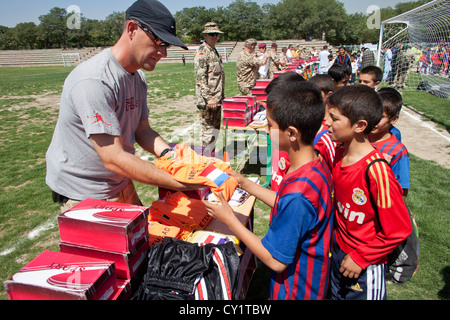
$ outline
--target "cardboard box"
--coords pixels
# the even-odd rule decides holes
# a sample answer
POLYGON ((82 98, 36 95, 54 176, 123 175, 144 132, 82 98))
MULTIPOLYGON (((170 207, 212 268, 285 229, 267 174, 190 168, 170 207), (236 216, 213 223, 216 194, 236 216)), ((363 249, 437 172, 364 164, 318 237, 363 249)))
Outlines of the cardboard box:
POLYGON ((244 111, 248 110, 250 104, 249 103, 249 99, 243 98, 227 98, 223 100, 222 105, 222 109, 225 110, 239 110, 244 111))
POLYGON ((139 206, 99 200, 90 199, 86 199, 71 209, 58 216, 58 220, 61 242, 109 251, 125 253, 130 252, 137 243, 148 234, 147 225, 148 207, 139 206))
POLYGON ((258 79, 257 78, 255 87, 261 87, 266 88, 269 84, 271 81, 271 79, 258 79))
POLYGON ((60 245, 60 251, 65 253, 81 255, 94 258, 112 261, 115 263, 115 274, 118 279, 131 279, 136 273, 146 259, 149 246, 148 235, 140 240, 136 246, 132 248, 130 252, 125 253, 106 251, 94 248, 92 248, 61 242, 60 245))
POLYGON ((8 280, 4 282, 4 286, 10 300, 106 300, 111 298, 118 287, 116 277, 114 273, 115 269, 114 262, 77 255, 45 250, 15 274, 8 280))
POLYGON ((225 118, 224 116, 223 121, 223 126, 226 127, 227 125, 227 119, 228 121, 228 126, 231 127, 246 127, 252 121, 249 117, 245 118, 225 118))
POLYGON ((118 287, 110 299, 111 300, 129 300, 132 294, 132 288, 130 280, 124 279, 117 279, 118 287))

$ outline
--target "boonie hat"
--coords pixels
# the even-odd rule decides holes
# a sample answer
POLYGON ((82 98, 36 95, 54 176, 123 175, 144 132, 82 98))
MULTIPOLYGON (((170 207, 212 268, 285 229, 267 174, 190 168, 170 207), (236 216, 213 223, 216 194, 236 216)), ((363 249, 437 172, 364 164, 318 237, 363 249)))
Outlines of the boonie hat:
POLYGON ((245 41, 245 46, 251 45, 255 45, 257 44, 257 40, 253 38, 250 38, 245 41))
POLYGON ((223 32, 219 30, 219 29, 218 25, 214 22, 207 22, 204 26, 204 31, 203 29, 202 34, 209 33, 218 33, 223 34, 223 32))
POLYGON ((136 20, 141 23, 150 28, 151 31, 159 38, 163 41, 175 46, 179 46, 186 50, 188 49, 184 43, 176 37, 176 25, 174 17, 164 5, 158 1, 154 0, 137 0, 126 10, 126 20, 136 20))

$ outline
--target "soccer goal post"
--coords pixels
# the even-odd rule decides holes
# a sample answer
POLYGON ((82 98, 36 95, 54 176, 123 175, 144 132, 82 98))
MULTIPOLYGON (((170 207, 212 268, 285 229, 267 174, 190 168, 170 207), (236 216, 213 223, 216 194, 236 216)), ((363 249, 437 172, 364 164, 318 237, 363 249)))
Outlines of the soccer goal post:
POLYGON ((70 66, 71 66, 76 63, 80 64, 80 63, 84 61, 84 55, 80 53, 63 53, 62 56, 63 62, 65 67, 70 66))
POLYGON ((426 90, 443 97, 450 97, 449 63, 450 57, 450 0, 435 0, 402 14, 384 21, 381 24, 379 43, 379 48, 377 56, 377 64, 383 71, 383 81, 399 90, 426 90))

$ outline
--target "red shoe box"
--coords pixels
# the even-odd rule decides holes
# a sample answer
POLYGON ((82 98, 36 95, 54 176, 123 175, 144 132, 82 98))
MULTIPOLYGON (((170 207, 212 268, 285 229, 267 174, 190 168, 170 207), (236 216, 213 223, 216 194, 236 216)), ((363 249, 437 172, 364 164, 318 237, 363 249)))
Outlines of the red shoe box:
POLYGON ((111 261, 52 251, 45 250, 15 274, 8 280, 4 282, 4 286, 10 300, 107 300, 111 298, 118 288, 117 280, 114 273, 115 269, 115 264, 111 261))
POLYGON ((253 115, 253 107, 250 100, 246 98, 234 98, 228 98, 223 100, 222 106, 223 112, 223 126, 227 127, 226 126, 228 120, 228 126, 244 127, 248 125, 252 121, 253 115))
POLYGON ((61 242, 109 251, 115 252, 126 253, 131 252, 133 247, 143 238, 148 234, 147 223, 148 207, 139 206, 107 201, 90 199, 86 199, 66 212, 58 216, 58 220, 61 242))
POLYGON ((117 279, 118 287, 116 291, 114 293, 110 300, 129 300, 132 294, 132 288, 130 280, 122 279, 117 279))
POLYGON ((271 81, 271 79, 258 79, 257 78, 255 87, 261 87, 266 88, 269 84, 271 81))
POLYGON ((238 110, 246 112, 249 107, 250 103, 249 104, 249 99, 245 98, 236 98, 232 97, 234 98, 227 98, 223 100, 222 104, 222 108, 224 111, 227 110, 238 110))
POLYGON ((251 89, 251 91, 252 95, 256 96, 257 101, 266 101, 267 99, 267 95, 265 91, 265 87, 258 87, 256 86, 251 89))
POLYGON ((252 119, 257 112, 257 107, 256 100, 257 102, 256 96, 250 95, 236 95, 232 97, 234 98, 241 99, 248 99, 249 101, 249 105, 251 105, 251 109, 252 119))
POLYGON ((244 118, 225 118, 224 116, 223 121, 223 126, 226 127, 227 123, 227 119, 228 121, 228 126, 231 127, 245 127, 250 123, 252 122, 251 118, 249 117, 242 119, 244 118))
POLYGON ((275 78, 279 76, 279 75, 288 72, 286 71, 274 71, 274 75, 273 78, 275 78))
POLYGON ((141 239, 137 245, 130 252, 124 253, 106 251, 94 248, 85 247, 61 242, 59 245, 60 251, 66 253, 86 256, 99 259, 113 261, 115 264, 115 274, 118 279, 131 279, 135 274, 146 258, 149 245, 148 236, 141 239))

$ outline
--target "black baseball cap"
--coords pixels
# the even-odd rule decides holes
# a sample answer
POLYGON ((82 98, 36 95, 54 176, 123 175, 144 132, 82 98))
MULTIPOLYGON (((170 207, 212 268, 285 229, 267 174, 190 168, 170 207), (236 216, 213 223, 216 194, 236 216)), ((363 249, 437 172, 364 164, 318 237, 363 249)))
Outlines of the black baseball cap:
POLYGON ((126 20, 136 20, 141 23, 150 28, 153 33, 163 41, 175 46, 179 46, 186 50, 188 50, 187 46, 180 40, 176 36, 176 25, 174 17, 164 5, 158 1, 154 0, 138 0, 129 7, 126 12, 126 20))

